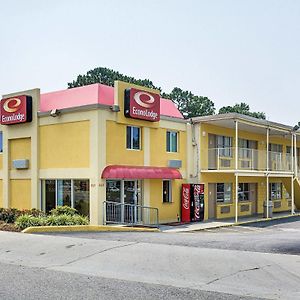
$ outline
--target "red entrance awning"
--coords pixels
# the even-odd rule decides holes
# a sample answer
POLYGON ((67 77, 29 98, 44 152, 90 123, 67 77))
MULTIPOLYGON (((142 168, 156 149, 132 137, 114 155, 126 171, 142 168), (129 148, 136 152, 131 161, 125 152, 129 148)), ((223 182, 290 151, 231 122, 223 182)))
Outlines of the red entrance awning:
POLYGON ((104 168, 101 178, 110 179, 182 179, 182 176, 178 170, 173 168, 163 167, 128 166, 111 165, 104 168))

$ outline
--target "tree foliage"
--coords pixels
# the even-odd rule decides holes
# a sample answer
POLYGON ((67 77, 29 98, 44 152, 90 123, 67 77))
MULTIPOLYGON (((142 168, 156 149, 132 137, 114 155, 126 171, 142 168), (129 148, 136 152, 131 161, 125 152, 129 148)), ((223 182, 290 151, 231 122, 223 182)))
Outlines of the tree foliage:
POLYGON ((118 80, 143 86, 154 89, 157 89, 161 91, 161 88, 154 85, 153 82, 147 79, 136 79, 132 77, 125 75, 111 69, 102 67, 99 67, 89 71, 84 75, 78 75, 76 80, 74 80, 68 84, 68 88, 72 88, 98 83, 104 84, 110 86, 114 86, 114 81, 118 80))
POLYGON ((199 116, 211 115, 215 113, 215 109, 214 104, 209 98, 195 95, 189 91, 184 91, 176 86, 169 95, 164 93, 162 95, 163 98, 171 99, 175 104, 179 110, 186 118, 190 118, 194 117, 199 116))
MULTIPOLYGON (((198 96, 189 91, 185 91, 178 87, 174 87, 171 93, 165 93, 149 79, 136 79, 133 77, 125 75, 111 69, 102 67, 99 67, 89 71, 83 75, 78 75, 76 80, 68 83, 68 88, 73 88, 98 83, 104 84, 110 86, 114 86, 114 81, 118 80, 158 90, 161 92, 162 97, 172 100, 185 118, 189 118, 199 116, 213 115, 215 112, 214 102, 208 98, 203 96, 198 96)), ((266 117, 263 112, 250 112, 250 107, 245 103, 240 103, 233 106, 228 106, 222 107, 219 111, 220 114, 234 112, 254 117, 260 119, 265 119, 266 117)))
POLYGON ((225 106, 221 108, 220 107, 219 114, 232 113, 237 113, 241 114, 246 115, 260 119, 266 119, 266 117, 265 113, 261 112, 251 112, 250 110, 250 106, 247 104, 243 102, 239 103, 241 104, 236 104, 233 106, 225 106))

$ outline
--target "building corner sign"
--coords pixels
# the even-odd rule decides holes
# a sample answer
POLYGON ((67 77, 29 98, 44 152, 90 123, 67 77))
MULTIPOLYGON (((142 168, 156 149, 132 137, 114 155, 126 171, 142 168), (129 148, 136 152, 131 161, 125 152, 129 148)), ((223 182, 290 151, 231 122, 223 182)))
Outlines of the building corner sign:
POLYGON ((124 106, 124 115, 129 118, 140 119, 153 122, 156 122, 160 120, 160 96, 161 95, 133 88, 125 89, 124 106))
POLYGON ((22 123, 31 122, 32 120, 32 97, 30 96, 25 95, 21 95, 19 96, 15 96, 10 98, 2 99, 0 104, 1 110, 1 124, 4 125, 9 125, 22 123))

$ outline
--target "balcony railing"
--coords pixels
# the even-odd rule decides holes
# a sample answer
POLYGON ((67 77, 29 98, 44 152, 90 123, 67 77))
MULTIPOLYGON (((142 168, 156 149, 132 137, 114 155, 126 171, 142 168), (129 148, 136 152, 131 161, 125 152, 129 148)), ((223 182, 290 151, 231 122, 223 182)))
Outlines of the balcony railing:
MULTIPOLYGON (((291 154, 285 154, 277 152, 269 152, 268 155, 268 168, 267 167, 267 154, 265 150, 261 150, 245 148, 238 148, 238 170, 247 170, 266 171, 267 169, 270 171, 287 172, 292 172, 292 159, 291 154)), ((236 170, 235 150, 237 150, 233 147, 229 147, 227 148, 210 148, 202 152, 201 167, 202 169, 215 170, 236 170)))

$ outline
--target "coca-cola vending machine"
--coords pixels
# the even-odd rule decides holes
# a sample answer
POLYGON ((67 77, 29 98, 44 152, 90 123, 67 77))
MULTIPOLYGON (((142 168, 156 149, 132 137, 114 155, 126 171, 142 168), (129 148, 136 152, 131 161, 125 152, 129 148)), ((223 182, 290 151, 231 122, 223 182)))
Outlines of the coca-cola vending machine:
POLYGON ((204 184, 182 184, 182 194, 181 217, 181 221, 184 222, 196 222, 203 221, 204 217, 204 184))

